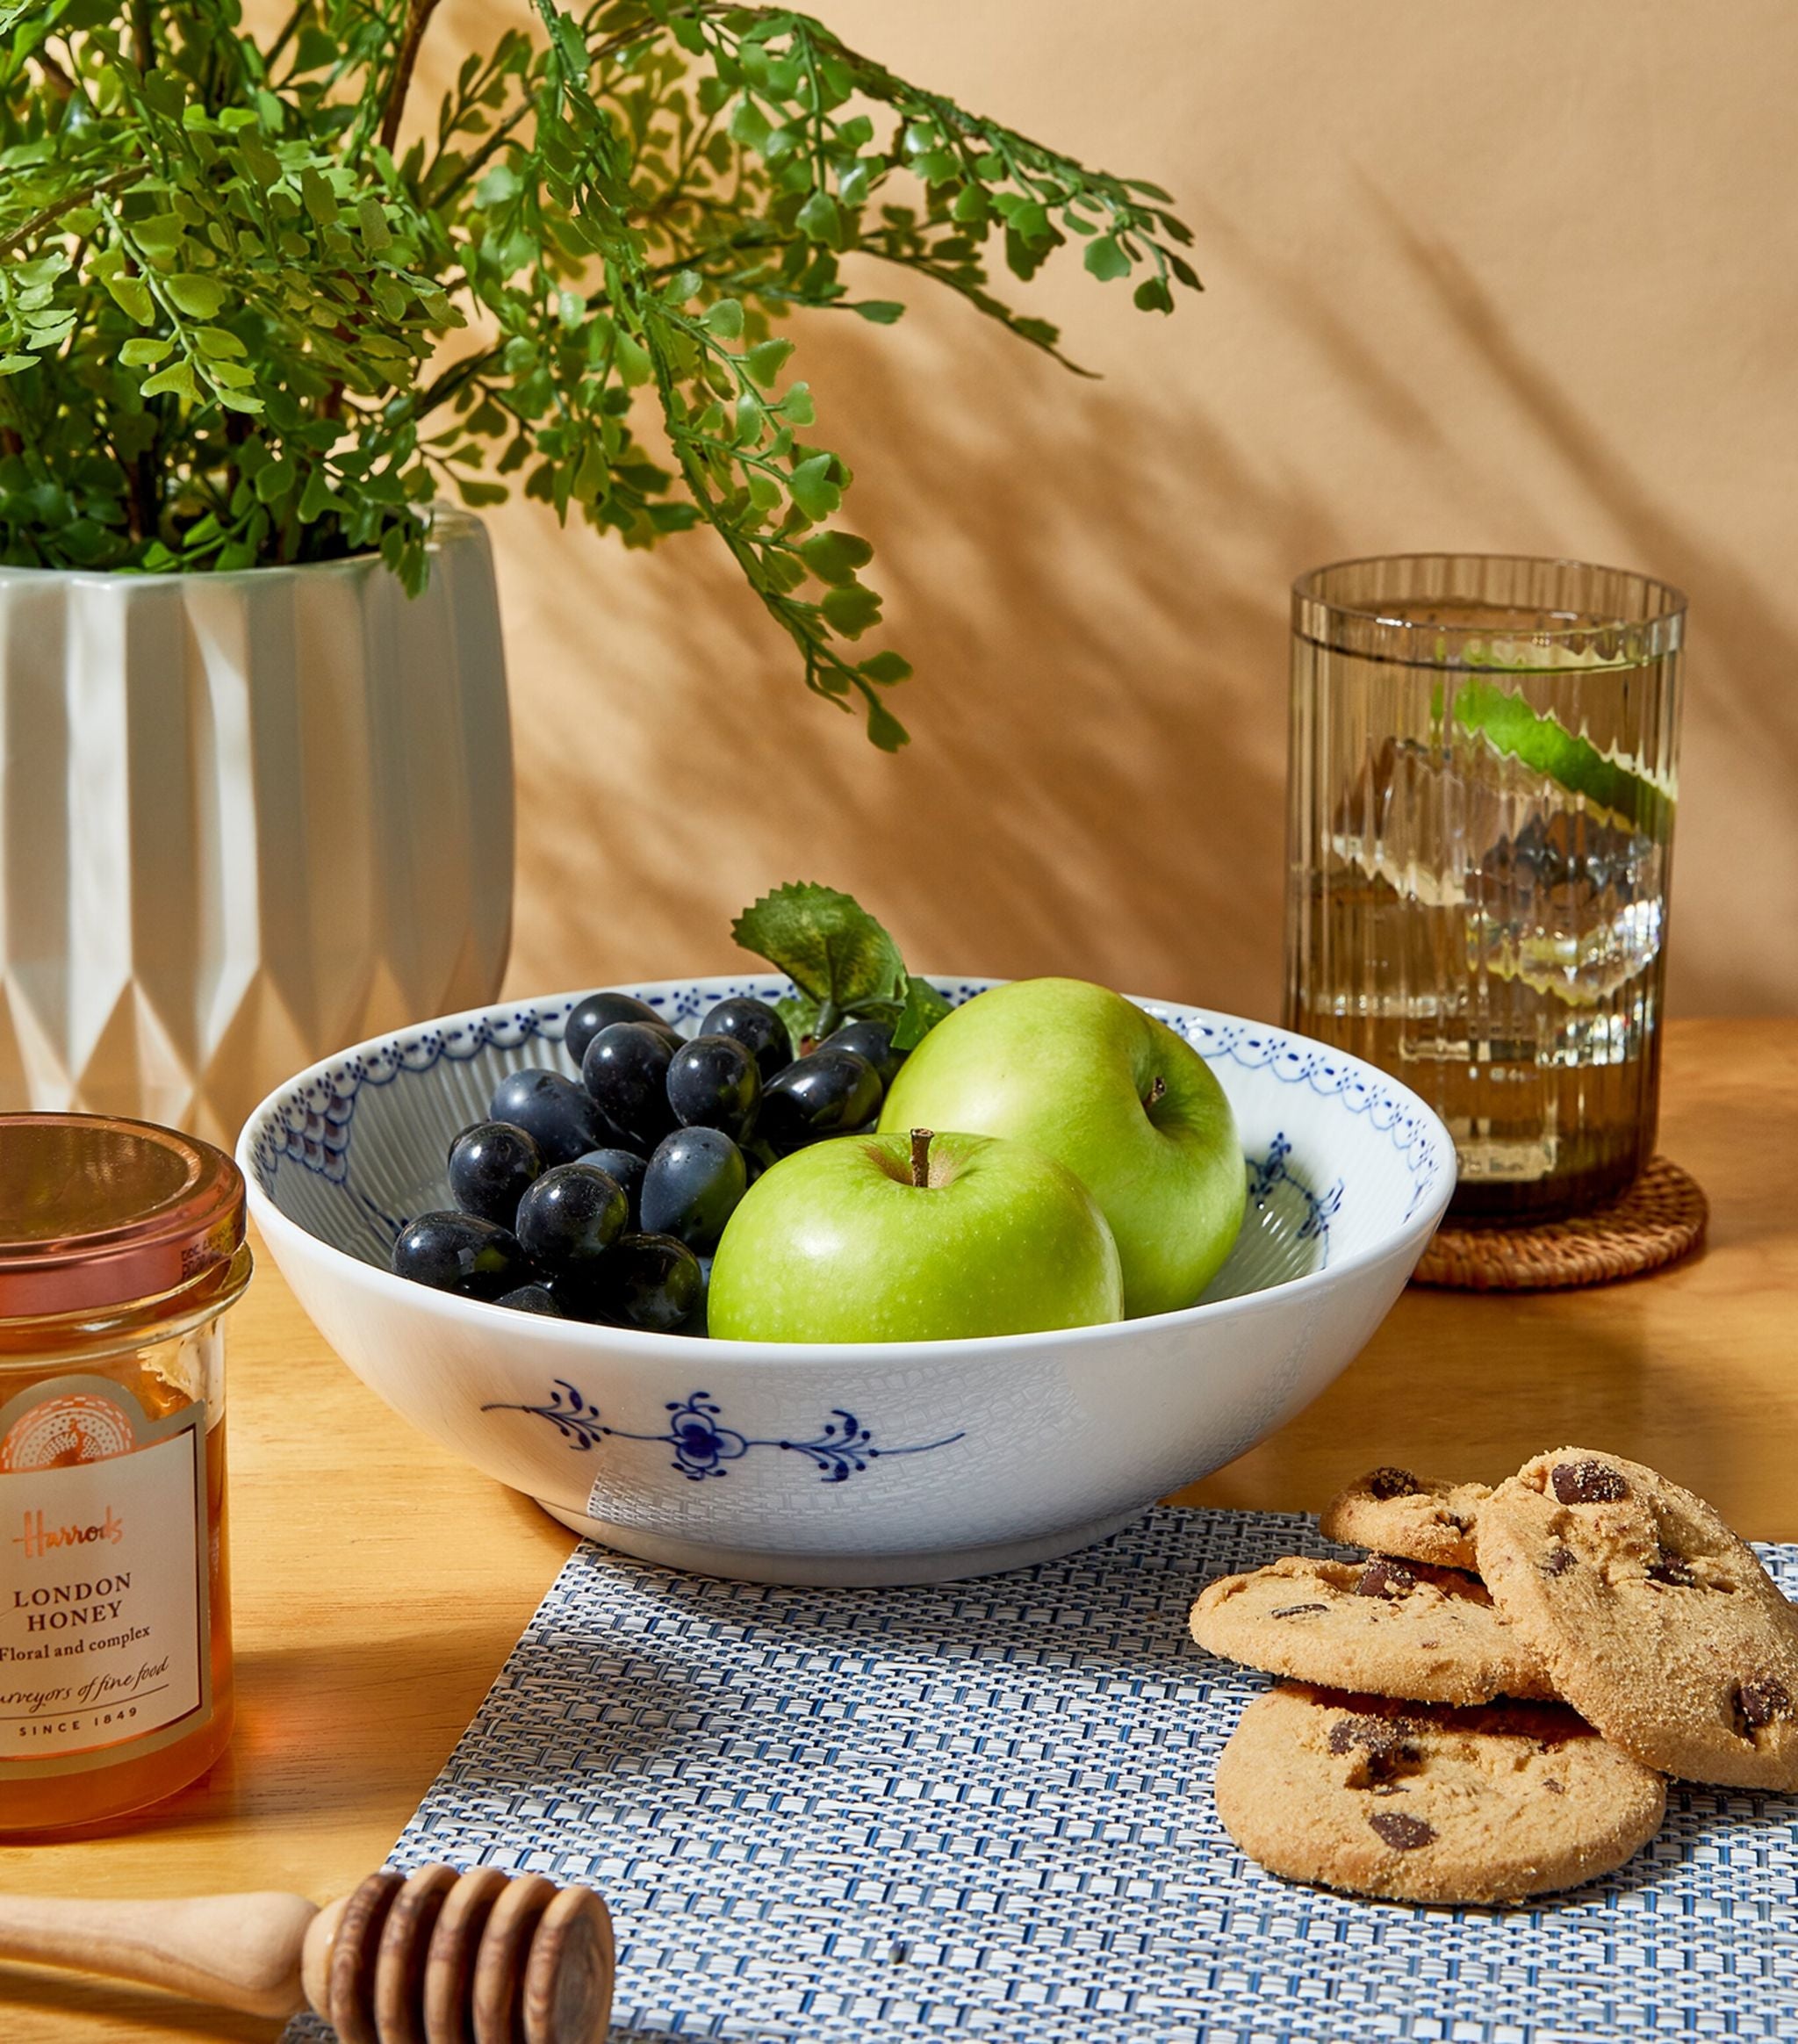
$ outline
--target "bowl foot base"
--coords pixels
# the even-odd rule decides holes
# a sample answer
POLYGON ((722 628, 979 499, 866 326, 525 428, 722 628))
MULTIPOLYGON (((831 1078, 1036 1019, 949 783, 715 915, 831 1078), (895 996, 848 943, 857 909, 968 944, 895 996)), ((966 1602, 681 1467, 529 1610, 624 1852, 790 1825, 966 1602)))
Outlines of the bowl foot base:
POLYGON ((918 1552, 836 1557, 731 1549, 593 1519, 577 1508, 559 1507, 540 1499, 536 1501, 559 1523, 600 1544, 642 1560, 687 1572, 754 1582, 798 1587, 880 1587, 931 1584, 1005 1573, 1069 1554, 1118 1532, 1140 1516, 1147 1505, 1033 1539, 918 1552))

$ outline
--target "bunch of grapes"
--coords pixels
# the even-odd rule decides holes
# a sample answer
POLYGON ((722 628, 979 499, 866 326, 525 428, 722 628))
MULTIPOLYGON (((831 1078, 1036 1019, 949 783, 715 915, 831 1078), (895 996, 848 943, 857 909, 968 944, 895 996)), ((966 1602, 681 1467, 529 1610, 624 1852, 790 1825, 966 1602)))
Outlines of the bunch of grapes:
POLYGON ((460 1131, 449 1148, 449 1184, 457 1208, 421 1213, 399 1232, 391 1263, 397 1275, 446 1291, 540 1314, 658 1331, 702 1334, 712 1252, 748 1186, 776 1159, 811 1143, 870 1126, 905 1054, 893 1049, 889 1025, 855 1019, 796 1056, 786 1021, 769 1004, 732 997, 712 1007, 691 1040, 634 997, 610 991, 590 994, 570 1011, 564 1042, 581 1069, 579 1083, 549 1069, 522 1069, 500 1081, 486 1119, 460 1131))

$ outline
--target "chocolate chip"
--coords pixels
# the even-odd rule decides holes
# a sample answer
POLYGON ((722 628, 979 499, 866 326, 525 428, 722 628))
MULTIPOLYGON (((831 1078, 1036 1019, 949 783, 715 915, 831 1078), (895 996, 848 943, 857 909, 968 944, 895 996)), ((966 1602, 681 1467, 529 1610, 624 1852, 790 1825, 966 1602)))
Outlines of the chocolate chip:
POLYGON ((1581 1504, 1619 1501, 1629 1496, 1628 1486, 1620 1472, 1593 1458, 1576 1464, 1556 1465, 1551 1472, 1551 1483, 1557 1501, 1564 1504, 1581 1504))
POLYGON ((1542 1565, 1543 1573, 1551 1577, 1558 1577, 1577 1565, 1578 1558, 1570 1549, 1563 1546, 1551 1550, 1542 1565))
POLYGON ((1742 1736, 1772 1723, 1775 1717, 1791 1715, 1793 1707, 1790 1694, 1780 1681, 1771 1677, 1763 1677, 1739 1683, 1733 1697, 1738 1732, 1742 1736))
POLYGON ((1383 1501, 1415 1493, 1422 1487, 1415 1475, 1405 1469, 1391 1466, 1383 1466, 1373 1471, 1366 1479, 1366 1489, 1374 1499, 1383 1501))
POLYGON ((1284 1618, 1299 1615, 1326 1612, 1329 1609, 1325 1603, 1307 1602, 1276 1609, 1269 1615, 1274 1618, 1284 1618))
POLYGON ((1331 1727, 1328 1740, 1329 1751, 1341 1756, 1360 1748, 1377 1757, 1405 1753, 1407 1739, 1416 1728, 1413 1721, 1401 1717, 1389 1719, 1369 1716, 1352 1716, 1338 1719, 1331 1727))
POLYGON ((1402 1596, 1416 1587, 1416 1574, 1401 1564, 1385 1557, 1370 1557, 1356 1582, 1354 1594, 1392 1600, 1402 1596))
POLYGON ((1370 1825, 1388 1846, 1401 1851, 1415 1850, 1435 1841, 1437 1833, 1427 1821, 1400 1812, 1377 1812, 1369 1816, 1370 1825))
POLYGON ((1555 1778, 1546 1778, 1543 1785, 1548 1791, 1558 1795, 1566 1794, 1564 1784, 1555 1778))
POLYGON ((1684 1558, 1663 1547, 1659 1551, 1658 1558, 1646 1570, 1648 1580, 1669 1587, 1694 1587, 1696 1580, 1684 1558))

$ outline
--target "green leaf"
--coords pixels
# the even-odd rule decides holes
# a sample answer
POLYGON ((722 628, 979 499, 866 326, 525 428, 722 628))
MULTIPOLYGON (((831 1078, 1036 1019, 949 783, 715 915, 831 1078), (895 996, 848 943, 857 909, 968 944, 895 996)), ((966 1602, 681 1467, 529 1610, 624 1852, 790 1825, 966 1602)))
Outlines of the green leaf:
POLYGON ((314 467, 309 474, 298 505, 298 515, 302 522, 308 524, 317 522, 329 510, 339 507, 331 489, 328 473, 321 467, 314 467))
POLYGON ((198 395, 197 378, 192 363, 184 356, 145 380, 140 387, 145 396, 171 393, 194 399, 198 395))
POLYGON ((924 1036, 953 1009, 935 987, 917 975, 907 974, 904 1004, 891 1037, 893 1049, 908 1052, 916 1047, 924 1036))
POLYGON ((789 386, 780 400, 780 409, 789 425, 809 426, 815 422, 816 413, 809 385, 803 382, 797 382, 789 386))
POLYGON ((26 369, 39 366, 39 357, 28 353, 10 352, 0 356, 0 376, 9 376, 26 369))
POLYGON ((821 581, 834 587, 849 585, 854 580, 856 571, 871 562, 874 550, 869 543, 855 535, 831 529, 801 543, 798 551, 813 574, 821 581))
POLYGON ((836 201, 827 191, 817 190, 812 192, 796 215, 796 224, 809 240, 838 250, 843 247, 842 215, 836 201))
POLYGON ((880 621, 881 601, 878 594, 857 581, 828 589, 820 607, 826 620, 838 634, 854 639, 880 621))
POLYGON ((113 299, 132 319, 143 325, 152 324, 155 316, 155 302, 147 285, 140 277, 119 274, 104 278, 105 289, 113 299))
POLYGON ((628 387, 636 387, 649 383, 654 376, 654 363, 648 351, 630 335, 621 331, 615 335, 615 357, 620 379, 628 387))
POLYGON ((153 366, 165 356, 174 344, 172 339, 167 336, 141 336, 126 340, 119 350, 119 360, 126 367, 153 366))
POLYGON ((206 320, 214 318, 226 303, 227 294, 223 285, 212 277, 189 274, 176 274, 163 279, 163 287, 169 297, 180 311, 194 318, 206 320))
POLYGON ((811 457, 793 468, 787 486, 795 505, 806 517, 816 522, 831 516, 840 506, 843 491, 829 476, 835 457, 827 453, 811 457))
POLYGON ((370 254, 381 254, 392 246, 393 239, 380 202, 371 196, 360 200, 357 210, 357 220, 363 247, 370 254))
POLYGON ((727 297, 714 303, 702 316, 702 323, 710 333, 723 339, 733 340, 742 336, 744 321, 744 309, 740 300, 727 297))
POLYGON ((1133 295, 1133 302, 1139 309, 1171 313, 1175 308, 1171 293, 1164 279, 1158 276, 1146 279, 1137 286, 1133 295))
POLYGON ((803 1054, 806 1046, 816 1039, 822 1004, 809 996, 796 994, 780 997, 773 1005, 786 1024, 795 1055, 803 1054))
POLYGON ((864 320, 877 325, 888 326, 895 323, 904 313, 906 306, 897 301, 868 300, 853 302, 848 308, 864 320))
POLYGON ((859 663, 857 671, 870 680, 880 685, 895 685, 911 677, 913 670, 910 663, 895 651, 887 649, 859 663))
POLYGON ((745 372, 754 383, 764 388, 771 387, 785 362, 794 351, 795 343, 783 337, 777 337, 760 343, 748 350, 742 359, 745 372))
POLYGON ((877 748, 889 753, 897 752, 910 742, 906 728, 879 701, 874 701, 867 705, 867 726, 868 737, 877 748))
POLYGON ((1100 235, 1087 245, 1083 265, 1089 272, 1102 281, 1108 281, 1127 276, 1132 265, 1114 234, 1100 235))
POLYGON ((753 101, 745 97, 737 103, 729 125, 729 131, 733 140, 744 147, 759 154, 766 150, 771 131, 770 123, 753 101))
POLYGON ((815 883, 797 882, 778 888, 740 914, 732 924, 733 939, 744 949, 766 958, 812 999, 839 1013, 859 1001, 899 998, 905 988, 905 968, 897 947, 887 932, 847 894, 815 883))

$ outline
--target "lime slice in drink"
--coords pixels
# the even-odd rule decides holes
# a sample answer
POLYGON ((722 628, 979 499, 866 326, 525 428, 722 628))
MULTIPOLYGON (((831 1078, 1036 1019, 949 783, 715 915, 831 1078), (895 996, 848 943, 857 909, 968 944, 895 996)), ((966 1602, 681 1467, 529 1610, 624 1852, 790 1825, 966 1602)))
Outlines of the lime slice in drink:
POLYGON ((1469 678, 1455 691, 1454 718, 1468 733, 1483 738, 1497 752, 1516 759, 1563 788, 1611 812, 1622 822, 1657 842, 1665 842, 1673 808, 1673 798, 1651 779, 1620 766, 1550 715, 1536 712, 1519 696, 1497 684, 1469 678))

